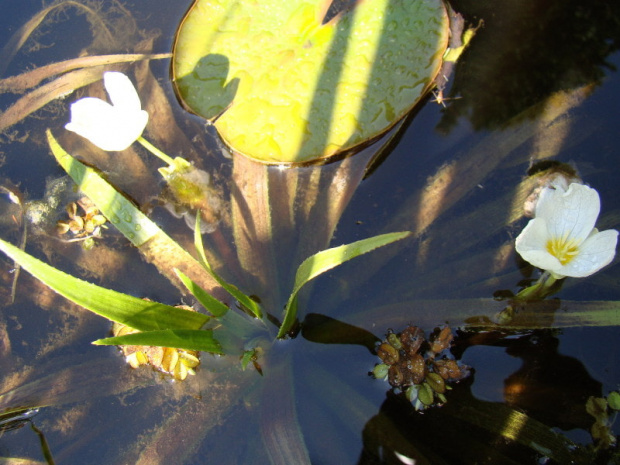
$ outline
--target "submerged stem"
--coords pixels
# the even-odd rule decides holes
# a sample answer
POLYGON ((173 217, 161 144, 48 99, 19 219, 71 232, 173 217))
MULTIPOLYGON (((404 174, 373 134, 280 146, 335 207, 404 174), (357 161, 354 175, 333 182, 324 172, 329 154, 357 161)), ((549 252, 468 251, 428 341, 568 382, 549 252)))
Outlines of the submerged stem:
POLYGON ((41 446, 42 452, 45 458, 48 465, 56 465, 54 460, 46 438, 43 432, 38 428, 33 424, 35 423, 30 422, 31 429, 36 433, 39 438, 41 446))
POLYGON ((496 317, 497 322, 502 325, 506 325, 511 323, 519 307, 531 303, 542 301, 547 297, 553 294, 559 290, 560 286, 555 286, 558 279, 553 274, 548 271, 544 271, 537 281, 532 285, 523 289, 513 297, 512 303, 502 310, 496 317))
POLYGON ((533 300, 543 300, 550 292, 551 288, 557 280, 549 271, 545 271, 535 284, 522 290, 515 296, 515 300, 520 300, 524 301, 533 300))
POLYGON ((174 162, 172 158, 160 150, 148 141, 141 136, 137 140, 140 144, 153 154, 170 166, 174 166, 174 162))

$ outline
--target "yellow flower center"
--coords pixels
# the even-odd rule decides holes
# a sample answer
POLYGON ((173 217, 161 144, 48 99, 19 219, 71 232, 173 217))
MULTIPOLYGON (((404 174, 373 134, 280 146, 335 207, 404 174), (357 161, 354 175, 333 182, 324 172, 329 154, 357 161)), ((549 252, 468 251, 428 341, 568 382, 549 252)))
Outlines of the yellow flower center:
POLYGON ((555 238, 549 239, 546 245, 547 251, 558 259, 562 265, 566 265, 578 255, 579 251, 579 246, 574 240, 565 238, 555 238))

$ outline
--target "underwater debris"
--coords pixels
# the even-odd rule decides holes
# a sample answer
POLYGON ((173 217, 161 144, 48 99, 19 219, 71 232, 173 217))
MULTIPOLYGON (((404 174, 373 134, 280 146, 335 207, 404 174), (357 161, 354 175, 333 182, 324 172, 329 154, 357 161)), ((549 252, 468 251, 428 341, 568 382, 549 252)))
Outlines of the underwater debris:
POLYGON ((173 165, 158 169, 168 185, 162 193, 162 200, 166 209, 177 218, 183 217, 190 228, 194 228, 196 221, 195 214, 200 211, 201 219, 201 233, 213 233, 222 218, 224 203, 212 182, 211 176, 208 172, 198 169, 184 159, 176 158, 173 165))
POLYGON ((409 400, 414 404, 417 411, 435 405, 440 405, 446 402, 445 392, 450 389, 447 383, 460 381, 468 376, 470 371, 469 367, 453 359, 449 351, 453 338, 452 330, 447 326, 436 332, 427 340, 423 330, 415 326, 408 326, 400 334, 389 330, 385 340, 378 345, 377 354, 383 362, 376 365, 372 373, 376 379, 387 379, 394 390, 404 392, 409 400))
POLYGON ((533 165, 528 171, 528 176, 536 180, 536 186, 524 203, 524 215, 530 218, 534 218, 536 210, 536 206, 541 193, 546 188, 567 190, 570 184, 574 183, 583 184, 583 182, 575 168, 568 164, 552 160, 544 160, 533 165))
MULTIPOLYGON (((166 347, 125 345, 119 347, 125 357, 128 364, 135 369, 142 365, 150 365, 153 369, 174 377, 174 379, 181 381, 186 379, 187 375, 195 375, 194 369, 200 364, 199 351, 186 350, 166 347)), ((139 332, 139 331, 125 325, 115 322, 112 331, 115 337, 139 332)), ((184 306, 178 307, 193 311, 192 307, 184 306)))
POLYGON ((595 420, 591 427, 590 431, 593 439, 596 444, 596 449, 608 449, 617 445, 617 437, 613 435, 612 427, 618 411, 620 410, 620 394, 616 391, 612 391, 606 398, 590 396, 586 403, 586 410, 595 420))
POLYGON ((101 237, 101 228, 105 228, 106 219, 90 199, 86 197, 82 197, 76 202, 71 202, 66 206, 66 210, 69 220, 59 220, 56 225, 57 231, 61 236, 70 233, 73 235, 73 239, 68 239, 67 242, 82 241, 84 249, 89 249, 94 245, 93 238, 97 237, 101 237), (81 209, 84 214, 79 214, 78 209, 78 205, 81 209))

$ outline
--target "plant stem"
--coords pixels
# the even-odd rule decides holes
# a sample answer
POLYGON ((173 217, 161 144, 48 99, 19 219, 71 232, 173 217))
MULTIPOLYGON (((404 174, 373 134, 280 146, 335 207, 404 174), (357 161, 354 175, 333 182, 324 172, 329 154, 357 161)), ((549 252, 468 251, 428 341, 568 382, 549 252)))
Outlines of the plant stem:
POLYGON ((532 300, 541 300, 546 297, 548 292, 553 285, 556 281, 556 278, 549 273, 551 272, 545 271, 534 285, 524 289, 515 296, 515 300, 521 300, 525 301, 532 300))
POLYGON ((173 159, 153 145, 148 141, 141 136, 137 140, 140 144, 153 154, 170 166, 174 166, 173 159))

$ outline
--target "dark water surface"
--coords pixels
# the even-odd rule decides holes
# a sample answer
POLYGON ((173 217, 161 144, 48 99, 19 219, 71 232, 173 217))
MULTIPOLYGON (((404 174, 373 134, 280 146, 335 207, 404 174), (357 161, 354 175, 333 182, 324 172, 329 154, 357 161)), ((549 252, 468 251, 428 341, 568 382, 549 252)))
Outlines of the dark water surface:
MULTIPOLYGON (((3 391, 30 382, 32 391, 17 399, 29 405, 47 396, 49 403, 33 420, 42 432, 57 463, 80 464, 152 463, 277 463, 269 437, 282 426, 289 433, 295 429, 295 412, 312 464, 331 464, 434 463, 550 463, 546 439, 528 423, 510 436, 489 420, 525 414, 544 429, 587 449, 593 442, 589 431, 594 421, 584 407, 589 396, 603 397, 620 387, 618 326, 561 325, 561 315, 588 308, 588 301, 620 301, 620 269, 615 261, 597 274, 580 280, 568 278, 550 306, 557 309, 553 329, 477 330, 464 324, 472 317, 493 317, 505 304, 491 299, 497 290, 518 291, 521 279, 539 276, 516 255, 511 244, 528 221, 510 216, 514 194, 532 161, 547 158, 574 164, 586 183, 598 190, 602 204, 599 229, 619 228, 620 79, 616 70, 620 63, 620 8, 611 2, 520 1, 504 2, 454 1, 454 6, 473 25, 484 22, 456 69, 444 107, 429 98, 361 184, 341 218, 331 244, 335 246, 385 232, 412 229, 415 237, 404 246, 380 251, 350 262, 316 280, 299 314, 319 314, 353 325, 383 339, 389 328, 399 332, 410 323, 428 332, 446 323, 459 331, 452 353, 474 371, 447 394, 448 403, 420 414, 385 382, 367 375, 379 360, 363 344, 303 333, 294 339, 269 344, 261 378, 254 370, 238 372, 236 362, 204 356, 197 377, 176 384, 146 369, 130 370, 115 349, 91 346, 90 342, 108 335, 109 325, 104 319, 64 307, 63 300, 50 295, 46 308, 36 303, 33 281, 22 272, 14 305, 10 303, 11 263, 2 264, 4 305, 0 310, 0 365, 3 391), (443 203, 424 193, 445 186, 443 203), (529 445, 512 439, 534 433, 529 445)), ((117 234, 110 230, 99 249, 112 251, 97 269, 86 262, 79 246, 52 248, 50 239, 31 232, 26 250, 44 260, 104 286, 171 304, 182 303, 177 290, 117 234)), ((63 176, 45 145, 44 130, 49 127, 61 134, 73 96, 51 104, 0 134, 1 184, 18 186, 25 199, 38 200, 45 195, 46 180, 63 176)), ((93 40, 87 21, 71 7, 44 23, 13 58, 2 77, 16 75, 30 68, 78 56, 93 40)), ((174 32, 190 2, 137 1, 103 3, 102 14, 116 22, 129 12, 139 30, 131 40, 158 32, 152 50, 157 53, 170 51, 174 32)), ((197 117, 186 114, 175 100, 169 80, 168 61, 153 62, 150 68, 172 103, 174 118, 192 140, 208 146, 185 155, 219 180, 226 194, 232 161, 224 157, 197 117)), ((37 434, 28 426, 0 434, 0 463, 12 463, 10 458, 29 458, 28 463, 45 463, 37 434)), ((42 6, 38 1, 0 0, 0 40, 2 44, 42 6)), ((146 201, 157 195, 159 184, 121 176, 109 164, 101 168, 134 196, 146 201)), ((156 205, 151 214, 161 227, 190 246, 191 230, 156 205)), ((4 208, 1 236, 17 243, 20 232, 4 208)), ((222 235, 204 235, 207 246, 221 251, 217 236, 232 241, 223 224, 222 235)), ((569 446, 561 457, 588 464, 594 455, 577 455, 569 446)), ((16 99, 15 94, 0 94, 3 111, 16 99)), ((613 451, 597 455, 600 464, 609 461, 613 451)), ((150 159, 146 164, 155 180, 157 164, 150 159)), ((275 292, 272 301, 280 303, 283 297, 275 292)), ((96 53, 129 52, 121 48, 96 53)))

